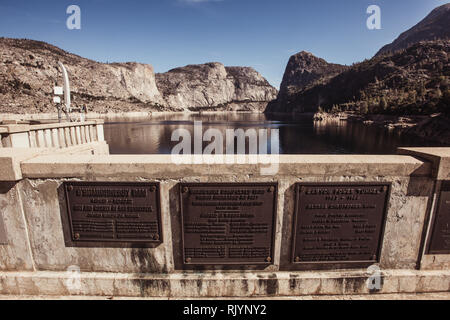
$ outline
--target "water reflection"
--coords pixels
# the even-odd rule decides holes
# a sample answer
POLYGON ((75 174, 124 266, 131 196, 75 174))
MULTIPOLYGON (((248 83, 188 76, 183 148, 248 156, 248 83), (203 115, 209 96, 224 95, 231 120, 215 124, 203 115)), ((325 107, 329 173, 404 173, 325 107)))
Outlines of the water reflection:
POLYGON ((400 134, 395 131, 367 125, 342 121, 334 121, 313 122, 311 116, 301 115, 271 115, 243 113, 236 113, 224 114, 170 114, 154 116, 150 119, 138 119, 129 120, 123 119, 105 124, 105 137, 110 146, 111 154, 170 154, 172 149, 178 143, 171 141, 173 131, 177 129, 187 129, 194 137, 194 121, 203 121, 203 132, 210 128, 219 129, 225 138, 226 129, 280 129, 280 153, 285 154, 395 154, 398 146, 438 146, 416 138, 400 134))

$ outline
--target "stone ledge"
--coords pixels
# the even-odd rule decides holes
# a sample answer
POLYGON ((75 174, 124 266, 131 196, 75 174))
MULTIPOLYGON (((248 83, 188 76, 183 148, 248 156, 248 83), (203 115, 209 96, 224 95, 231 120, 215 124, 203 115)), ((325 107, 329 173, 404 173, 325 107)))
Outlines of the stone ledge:
MULTIPOLYGON (((69 156, 63 155, 53 156, 47 155, 24 161, 21 166, 25 178, 80 178, 93 177, 100 178, 113 176, 117 178, 137 177, 157 179, 164 178, 181 178, 187 176, 199 176, 203 175, 214 176, 243 176, 262 177, 260 168, 269 166, 265 164, 249 164, 249 157, 245 156, 245 164, 175 164, 170 155, 129 155, 87 156, 69 156)), ((390 176, 429 176, 431 172, 431 165, 409 156, 393 155, 332 155, 279 155, 279 169, 274 176, 361 176, 365 177, 390 176)), ((193 158, 189 156, 178 156, 178 162, 193 158)), ((207 159, 217 160, 224 158, 211 156, 207 159)))
POLYGON ((109 145, 104 141, 98 141, 89 143, 63 148, 0 148, 0 181, 19 181, 24 177, 21 168, 21 163, 41 155, 47 155, 52 158, 58 157, 58 155, 66 154, 69 155, 91 154, 102 155, 109 154, 109 145))
POLYGON ((172 298, 187 298, 191 297, 202 298, 261 298, 275 296, 279 298, 296 296, 327 295, 362 295, 424 293, 450 293, 450 270, 433 271, 387 270, 382 272, 382 289, 376 292, 370 292, 367 287, 366 282, 370 275, 364 270, 333 272, 306 272, 290 273, 286 272, 264 273, 193 273, 162 275, 154 274, 81 273, 81 289, 69 290, 65 283, 70 279, 71 273, 61 272, 0 272, 0 295, 67 296, 106 296, 172 298))
POLYGON ((42 153, 46 150, 35 148, 0 148, 0 181, 18 181, 22 179, 22 174, 20 166, 20 163, 24 161, 32 158, 42 153))
POLYGON ((432 176, 438 180, 450 179, 450 148, 442 147, 429 148, 425 147, 420 147, 416 148, 398 148, 398 154, 405 155, 415 156, 421 159, 432 162, 432 176))

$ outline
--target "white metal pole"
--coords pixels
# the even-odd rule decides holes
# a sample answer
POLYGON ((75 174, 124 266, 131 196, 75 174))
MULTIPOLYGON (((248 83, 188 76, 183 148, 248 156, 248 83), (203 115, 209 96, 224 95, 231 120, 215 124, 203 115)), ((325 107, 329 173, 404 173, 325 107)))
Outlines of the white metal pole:
POLYGON ((60 62, 59 63, 63 73, 64 87, 64 97, 66 108, 67 113, 70 113, 71 111, 71 99, 70 84, 68 74, 66 69, 64 65, 60 62))

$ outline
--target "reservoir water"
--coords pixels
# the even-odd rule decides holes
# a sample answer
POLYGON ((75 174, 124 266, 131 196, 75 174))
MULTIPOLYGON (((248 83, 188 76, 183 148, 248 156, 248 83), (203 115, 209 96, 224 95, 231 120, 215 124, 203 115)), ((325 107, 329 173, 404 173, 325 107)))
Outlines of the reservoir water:
MULTIPOLYGON (((220 114, 168 114, 154 116, 150 119, 116 119, 105 124, 105 137, 110 147, 111 154, 170 154, 177 141, 172 141, 172 133, 177 129, 187 129, 194 138, 194 121, 202 121, 203 132, 211 128, 220 130, 225 138, 226 129, 257 129, 279 129, 280 154, 395 154, 398 147, 439 146, 439 144, 427 142, 412 136, 403 135, 396 131, 360 123, 340 121, 314 122, 311 116, 275 115, 240 113, 220 114)), ((210 144, 205 142, 204 146, 210 144)))

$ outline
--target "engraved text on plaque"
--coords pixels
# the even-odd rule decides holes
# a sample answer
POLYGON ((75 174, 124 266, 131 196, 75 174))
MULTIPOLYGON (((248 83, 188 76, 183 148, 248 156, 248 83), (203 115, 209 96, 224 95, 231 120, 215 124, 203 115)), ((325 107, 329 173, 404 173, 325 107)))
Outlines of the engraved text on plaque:
POLYGON ((256 265, 263 264, 272 264, 273 260, 274 232, 274 222, 276 218, 276 206, 277 184, 268 183, 256 184, 244 184, 182 184, 180 192, 181 198, 182 215, 183 255, 184 263, 188 265, 205 264, 227 265, 232 264, 256 265))
POLYGON ((109 182, 105 183, 89 182, 66 182, 64 186, 67 202, 69 228, 71 240, 74 244, 92 243, 101 246, 111 243, 121 246, 145 244, 160 244, 162 240, 159 194, 159 185, 154 183, 121 183, 109 182))
POLYGON ((386 215, 386 210, 389 192, 389 184, 363 184, 351 183, 335 184, 331 183, 303 184, 297 184, 296 214, 294 225, 294 240, 292 260, 295 265, 304 263, 313 264, 342 263, 346 264, 371 263, 377 262, 379 258, 386 215))

